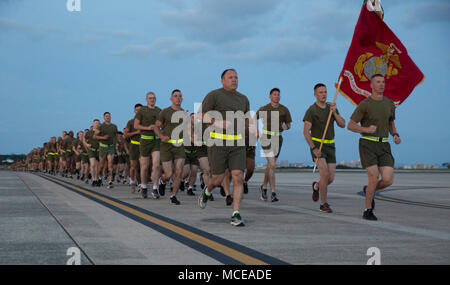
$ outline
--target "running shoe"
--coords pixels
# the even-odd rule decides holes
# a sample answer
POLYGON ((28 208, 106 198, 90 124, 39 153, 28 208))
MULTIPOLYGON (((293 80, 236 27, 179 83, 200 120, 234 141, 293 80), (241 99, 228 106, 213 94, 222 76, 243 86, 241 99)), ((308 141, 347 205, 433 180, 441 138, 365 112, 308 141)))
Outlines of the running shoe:
POLYGON ((164 184, 163 185, 162 180, 160 177, 158 189, 159 190, 159 194, 162 196, 166 195, 165 194, 165 190, 166 184, 164 184))
POLYGON ((198 203, 201 209, 207 208, 206 207, 207 203, 209 199, 209 197, 210 196, 206 195, 206 188, 207 190, 206 186, 203 190, 201 195, 199 196, 198 203))
POLYGON ((260 187, 261 194, 260 199, 264 201, 267 201, 267 189, 266 189, 261 188, 264 186, 262 184, 260 187))
POLYGON ((328 203, 326 203, 319 206, 321 207, 319 209, 321 212, 332 213, 332 209, 330 207, 328 203))
POLYGON ((180 201, 175 197, 177 196, 172 196, 170 199, 172 204, 176 205, 180 205, 181 204, 180 201))
POLYGON ((227 195, 229 196, 226 196, 226 206, 228 206, 232 205, 233 201, 233 197, 231 195, 227 195))
POLYGON ((239 213, 235 213, 231 218, 231 222, 230 222, 232 226, 241 227, 245 226, 245 225, 239 213))
POLYGON ((159 193, 158 193, 157 189, 153 189, 151 194, 153 195, 151 196, 155 199, 159 199, 160 197, 159 193))
POLYGON ((114 182, 110 181, 108 183, 107 189, 112 189, 113 187, 113 183, 114 182))
POLYGON ((194 192, 193 194, 193 189, 191 188, 190 187, 187 191, 187 195, 191 196, 195 196, 194 192))
POLYGON ((363 219, 369 220, 372 221, 377 221, 377 217, 373 214, 373 210, 372 209, 368 209, 364 211, 363 215, 363 219))
POLYGON ((313 193, 312 194, 312 199, 315 203, 316 202, 319 200, 319 190, 317 190, 314 188, 317 183, 315 180, 312 184, 313 193))
POLYGON ((141 194, 143 198, 143 199, 147 199, 148 195, 148 189, 146 188, 142 188, 141 184, 139 187, 141 190, 141 194))
POLYGON ((275 192, 274 192, 272 193, 271 194, 271 202, 278 202, 279 201, 277 197, 275 192))
POLYGON ((243 184, 244 194, 248 194, 248 186, 247 182, 244 182, 243 184))

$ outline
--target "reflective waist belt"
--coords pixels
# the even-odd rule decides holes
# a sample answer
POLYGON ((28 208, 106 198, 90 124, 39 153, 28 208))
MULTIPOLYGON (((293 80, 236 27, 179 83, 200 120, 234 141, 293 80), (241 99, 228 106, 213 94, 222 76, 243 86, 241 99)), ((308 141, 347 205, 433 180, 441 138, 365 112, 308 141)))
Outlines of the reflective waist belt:
POLYGON ((132 140, 131 139, 131 143, 135 145, 140 145, 140 142, 132 140))
POLYGON ((72 150, 68 149, 67 148, 66 152, 72 152, 72 150))
POLYGON ((151 136, 141 135, 141 139, 149 140, 158 139, 160 138, 157 136, 151 136))
POLYGON ((57 153, 49 152, 48 154, 53 156, 56 155, 57 155, 57 153))
POLYGON ((363 139, 376 142, 388 142, 388 138, 378 137, 366 136, 362 136, 361 139, 363 139))
POLYGON ((166 141, 169 143, 176 144, 182 143, 184 140, 184 139, 181 139, 177 140, 170 140, 166 141))
POLYGON ((108 147, 113 145, 114 144, 109 145, 101 143, 99 143, 100 147, 108 147))
POLYGON ((263 131, 262 129, 263 133, 268 135, 275 136, 281 136, 282 134, 282 132, 274 132, 266 130, 263 129, 263 131))
POLYGON ((184 151, 185 149, 185 153, 192 154, 190 153, 194 153, 197 151, 195 150, 191 151, 186 149, 185 147, 184 151))
POLYGON ((92 148, 88 148, 92 151, 97 151, 97 149, 90 147, 92 148))
POLYGON ((62 153, 66 153, 64 152, 66 151, 61 149, 60 152, 62 153))
MULTIPOLYGON (((326 144, 333 144, 334 142, 334 140, 323 140, 323 143, 326 144)), ((322 142, 322 140, 314 137, 312 137, 312 139, 313 141, 322 142)))
POLYGON ((241 134, 237 135, 226 135, 218 133, 211 132, 210 135, 211 138, 213 138, 225 140, 240 140, 242 139, 242 135, 241 134))

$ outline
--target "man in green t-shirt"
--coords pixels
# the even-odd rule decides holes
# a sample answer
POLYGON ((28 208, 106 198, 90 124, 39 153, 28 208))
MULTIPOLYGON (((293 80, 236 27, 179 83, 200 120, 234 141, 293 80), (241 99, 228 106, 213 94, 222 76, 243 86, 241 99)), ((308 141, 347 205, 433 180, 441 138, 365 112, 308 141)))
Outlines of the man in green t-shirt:
POLYGON ((161 139, 160 152, 160 157, 164 173, 161 176, 159 183, 159 187, 165 191, 165 186, 167 181, 172 177, 172 194, 170 198, 172 204, 176 205, 180 205, 180 203, 176 196, 180 186, 185 159, 186 157, 183 143, 190 144, 190 139, 188 135, 184 136, 184 132, 188 133, 190 120, 189 115, 180 107, 183 100, 182 94, 180 90, 176 89, 172 91, 170 99, 172 103, 171 107, 166 108, 160 112, 156 121, 154 129, 156 135, 161 139), (177 132, 181 126, 181 131, 177 132))
POLYGON ((99 158, 98 154, 99 144, 98 140, 94 138, 95 130, 99 128, 100 122, 97 118, 93 122, 93 126, 91 126, 90 130, 86 133, 83 139, 83 142, 87 150, 89 159, 90 167, 90 171, 92 179, 92 187, 101 186, 101 181, 99 178, 98 160, 99 158))
MULTIPOLYGON (((159 107, 155 106, 156 102, 156 95, 152 92, 148 92, 146 95, 147 106, 140 108, 135 117, 134 124, 134 128, 141 131, 139 148, 140 154, 139 163, 140 161, 140 173, 141 183, 139 186, 142 195, 144 199, 147 198, 147 186, 149 178, 149 173, 152 173, 153 188, 152 193, 153 198, 158 199, 160 196, 157 190, 158 186, 158 180, 160 176, 160 139, 156 135, 154 130, 156 121, 161 111, 159 107), (152 162, 150 169, 150 157, 152 162)), ((161 193, 162 196, 165 193, 161 193)))
POLYGON ((393 184, 394 174, 394 160, 388 140, 389 132, 393 137, 395 144, 400 144, 401 140, 395 126, 395 106, 392 100, 383 96, 385 85, 384 75, 376 74, 372 76, 370 85, 372 89, 372 94, 360 103, 352 115, 348 127, 349 130, 362 135, 359 141, 359 150, 362 167, 365 168, 368 178, 368 185, 363 188, 366 197, 365 202, 365 210, 362 217, 367 220, 378 220, 373 213, 375 205, 374 200, 375 192, 384 189, 393 184), (381 180, 378 179, 381 174, 381 180))
POLYGON ((266 201, 267 199, 267 184, 270 183, 271 197, 271 202, 277 202, 278 200, 275 190, 275 170, 277 158, 279 157, 283 140, 282 136, 282 132, 290 129, 292 120, 290 113, 287 107, 279 103, 280 101, 280 90, 277 88, 273 88, 270 92, 269 99, 270 97, 270 103, 260 108, 256 114, 256 120, 261 119, 263 124, 262 133, 260 139, 263 151, 267 160, 267 164, 264 177, 264 181, 260 188, 261 190, 261 200, 266 201))
POLYGON ((341 128, 345 128, 345 119, 339 113, 336 107, 336 103, 327 103, 327 88, 323 83, 317 83, 314 88, 314 94, 316 101, 306 112, 303 119, 304 125, 303 133, 307 143, 310 147, 312 159, 315 162, 317 158, 317 165, 320 175, 320 179, 319 183, 315 182, 312 183, 313 193, 312 198, 314 202, 318 201, 320 191, 321 203, 319 210, 323 212, 331 213, 332 209, 327 202, 327 191, 328 187, 334 180, 336 168, 336 162, 334 136, 334 121, 341 128), (320 147, 323 134, 325 130, 327 121, 331 110, 332 114, 327 131, 323 143, 321 152, 320 147))
POLYGON ((203 122, 210 124, 204 135, 212 139, 208 145, 208 155, 211 166, 212 176, 199 199, 199 204, 202 209, 206 207, 206 203, 211 195, 211 191, 216 187, 220 186, 225 177, 225 173, 226 169, 230 169, 233 182, 233 214, 231 220, 231 225, 236 226, 244 226, 239 210, 243 192, 243 173, 246 166, 245 127, 248 123, 248 113, 250 110, 250 105, 247 97, 236 91, 238 86, 238 77, 237 72, 233 69, 227 69, 222 74, 221 78, 222 88, 212 91, 206 95, 202 103, 203 122))
MULTIPOLYGON (((139 167, 140 145, 140 141, 141 131, 134 128, 135 117, 127 122, 126 128, 124 130, 124 138, 129 141, 129 146, 128 153, 129 151, 130 168, 129 173, 130 171, 130 184, 131 192, 134 193, 137 182, 139 185, 141 180, 140 177, 139 167)), ((143 105, 139 103, 134 106, 134 110, 135 116, 143 105)))
POLYGON ((57 152, 56 141, 56 137, 51 137, 49 142, 47 144, 47 163, 50 174, 55 174, 56 172, 56 166, 57 152))
POLYGON ((72 141, 72 143, 71 148, 74 154, 75 166, 75 172, 77 175, 77 180, 78 178, 79 180, 82 175, 84 169, 84 165, 82 166, 82 154, 84 150, 84 147, 82 141, 83 137, 83 133, 84 132, 81 131, 77 132, 77 138, 72 141))
POLYGON ((107 188, 109 189, 113 188, 113 161, 115 153, 115 149, 116 137, 118 130, 116 125, 111 123, 111 114, 108 112, 104 112, 104 123, 99 126, 95 131, 94 138, 99 140, 99 152, 100 162, 99 167, 101 171, 105 165, 105 160, 107 160, 108 172, 109 180, 107 188))

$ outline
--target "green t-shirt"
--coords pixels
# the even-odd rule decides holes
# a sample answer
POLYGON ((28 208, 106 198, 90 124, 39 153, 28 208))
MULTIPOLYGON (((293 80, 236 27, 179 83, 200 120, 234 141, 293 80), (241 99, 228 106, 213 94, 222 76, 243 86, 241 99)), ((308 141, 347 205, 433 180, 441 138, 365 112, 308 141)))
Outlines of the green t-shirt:
POLYGON ((72 150, 72 143, 74 139, 75 138, 73 138, 69 136, 67 136, 62 142, 62 146, 63 150, 72 150))
POLYGON ((262 118, 263 124, 263 129, 269 131, 283 132, 282 125, 283 123, 287 124, 292 122, 292 119, 289 111, 288 108, 283 105, 279 104, 280 105, 276 108, 274 107, 269 103, 258 110, 256 114, 258 120, 262 118), (272 126, 272 115, 276 116, 275 115, 274 112, 278 113, 279 122, 278 120, 278 129, 275 128, 275 126, 272 126), (266 113, 265 117, 263 116, 265 111, 266 113))
MULTIPOLYGON (((137 131, 134 127, 134 123, 135 119, 130 119, 132 120, 129 120, 126 126, 129 132, 133 132, 137 131)), ((126 139, 130 141, 132 140, 135 141, 139 141, 140 139, 140 134, 136 134, 126 139)))
POLYGON ((47 144, 47 148, 48 152, 56 153, 57 151, 56 141, 55 143, 49 142, 47 144))
POLYGON ((85 138, 86 142, 90 145, 91 145, 91 148, 98 149, 99 145, 99 144, 98 140, 93 137, 93 136, 95 132, 94 130, 90 130, 86 133, 85 138))
MULTIPOLYGON (((211 111, 218 111, 221 115, 223 120, 231 121, 229 120, 231 119, 226 117, 226 112, 229 111, 238 112, 236 111, 241 111, 245 114, 250 110, 250 106, 248 98, 244 95, 236 91, 234 92, 227 91, 222 88, 220 89, 214 90, 207 94, 202 103, 202 112, 205 113, 211 111)), ((239 135, 245 136, 245 134, 239 132, 238 128, 238 124, 239 120, 235 119, 233 121, 234 128, 234 132, 227 130, 228 135, 239 135)), ((245 125, 244 130, 245 132, 245 125)))
POLYGON ((391 121, 395 120, 395 105, 392 100, 388 98, 383 96, 383 99, 379 101, 375 100, 370 97, 367 98, 362 101, 352 114, 351 119, 352 120, 357 123, 361 123, 361 127, 368 127, 371 125, 375 125, 377 128, 376 132, 371 134, 366 133, 362 133, 363 136, 383 137, 387 138, 389 134, 389 129, 391 121))
POLYGON ((84 151, 84 148, 81 140, 77 139, 74 139, 72 142, 72 146, 78 151, 84 151))
MULTIPOLYGON (((139 109, 139 110, 135 117, 135 119, 139 120, 141 125, 146 126, 154 125, 161 111, 162 110, 158 107, 150 108, 148 106, 144 106, 139 109)), ((140 132, 144 135, 149 136, 155 136, 155 135, 154 131, 143 130, 140 132)))
POLYGON ((117 126, 114 124, 110 124, 102 123, 99 128, 100 132, 98 136, 103 136, 108 135, 108 138, 105 140, 99 140, 100 143, 110 145, 115 143, 116 139, 117 130, 117 126))
MULTIPOLYGON (((311 129, 311 136, 318 139, 322 139, 323 133, 326 127, 326 125, 330 111, 330 105, 331 104, 327 103, 325 108, 321 108, 315 103, 309 107, 304 116, 303 121, 307 121, 312 124, 311 129)), ((333 140, 335 136, 334 128, 334 124, 335 120, 334 116, 332 114, 325 138, 327 140, 333 140)), ((336 108, 336 113, 339 114, 339 112, 336 108)))
MULTIPOLYGON (((170 140, 171 139, 177 139, 174 137, 172 138, 172 133, 174 129, 183 123, 183 121, 181 118, 178 122, 174 123, 171 122, 172 116, 174 113, 180 111, 185 112, 183 109, 177 110, 172 109, 172 107, 170 107, 163 109, 159 114, 157 120, 161 122, 161 126, 163 135, 168 136, 170 140)), ((182 139, 183 137, 184 130, 179 134, 179 139, 182 139)), ((187 113, 186 112, 185 117, 185 118, 189 119, 189 117, 187 113)))

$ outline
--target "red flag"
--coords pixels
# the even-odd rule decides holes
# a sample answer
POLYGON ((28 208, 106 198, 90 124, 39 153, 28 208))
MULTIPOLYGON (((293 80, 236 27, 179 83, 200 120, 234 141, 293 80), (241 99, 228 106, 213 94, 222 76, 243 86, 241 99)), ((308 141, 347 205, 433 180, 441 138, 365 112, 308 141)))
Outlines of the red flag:
MULTIPOLYGON (((371 0, 364 3, 355 29, 351 45, 347 54, 343 69, 340 74, 343 78, 340 93, 348 99, 355 105, 357 105, 368 96, 371 96, 370 80, 371 76, 377 73, 384 75, 386 84, 385 87, 384 95, 394 101, 397 106, 401 104, 411 93, 415 87, 423 81, 425 77, 408 55, 407 50, 395 35, 383 21, 380 9, 375 7, 371 0)), ((376 5, 379 5, 378 0, 376 5)))

